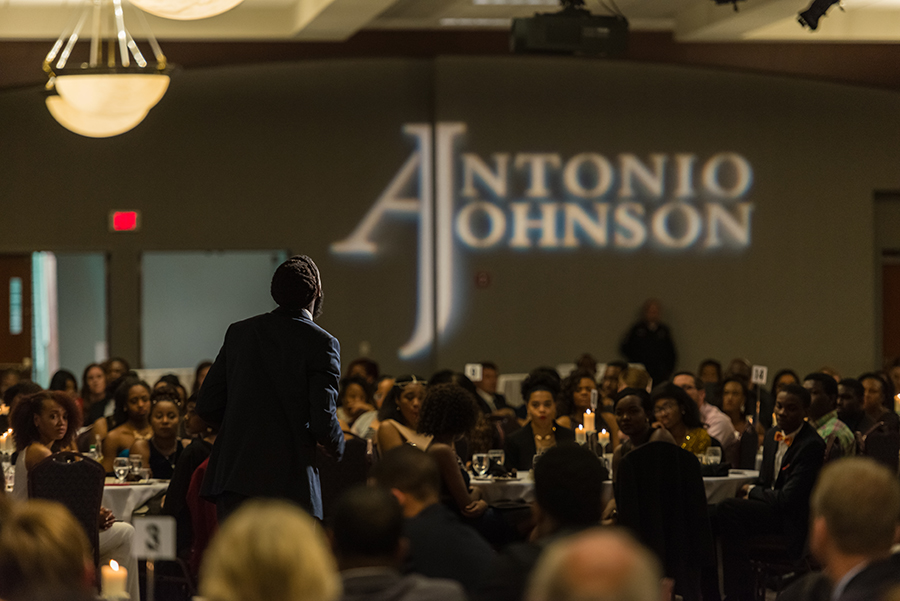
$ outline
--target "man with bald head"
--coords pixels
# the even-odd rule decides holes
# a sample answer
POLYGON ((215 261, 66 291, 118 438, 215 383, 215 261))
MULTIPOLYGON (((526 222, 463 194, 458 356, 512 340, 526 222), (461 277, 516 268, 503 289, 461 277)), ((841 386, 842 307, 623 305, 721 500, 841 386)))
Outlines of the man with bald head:
POLYGON ((671 596, 671 591, 664 590, 661 568, 655 557, 624 530, 611 528, 607 529, 592 529, 556 542, 547 548, 536 567, 525 597, 527 601, 660 601, 671 596))

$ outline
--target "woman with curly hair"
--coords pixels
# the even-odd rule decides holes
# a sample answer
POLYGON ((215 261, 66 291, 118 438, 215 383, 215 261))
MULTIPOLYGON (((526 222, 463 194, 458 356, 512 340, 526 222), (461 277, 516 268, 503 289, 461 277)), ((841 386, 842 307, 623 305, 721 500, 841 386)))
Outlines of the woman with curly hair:
POLYGON ((10 421, 18 455, 15 466, 15 479, 13 497, 23 500, 27 498, 27 473, 38 463, 55 452, 66 450, 75 450, 73 442, 81 421, 81 411, 76 401, 68 394, 62 391, 41 391, 19 400, 11 410, 10 421))
POLYGON ((423 402, 418 422, 418 432, 432 437, 432 442, 425 450, 437 462, 441 475, 442 501, 464 518, 479 518, 487 511, 488 505, 481 497, 480 490, 470 488, 467 470, 457 454, 454 443, 465 435, 476 424, 477 410, 476 401, 472 395, 458 384, 448 383, 430 387, 423 402))
POLYGON ((558 407, 557 425, 574 430, 580 425, 583 425, 584 413, 591 408, 591 395, 593 391, 597 391, 598 396, 596 429, 600 431, 604 430, 609 433, 613 450, 618 443, 618 429, 614 415, 604 410, 599 401, 599 392, 596 381, 590 371, 585 369, 576 369, 563 381, 562 392, 558 407))
POLYGON ((574 430, 561 426, 556 420, 557 412, 557 399, 560 389, 558 381, 551 375, 535 369, 521 384, 522 397, 526 400, 527 413, 529 420, 523 427, 507 438, 505 452, 505 465, 506 469, 528 470, 532 467, 534 456, 562 442, 575 442, 574 430))

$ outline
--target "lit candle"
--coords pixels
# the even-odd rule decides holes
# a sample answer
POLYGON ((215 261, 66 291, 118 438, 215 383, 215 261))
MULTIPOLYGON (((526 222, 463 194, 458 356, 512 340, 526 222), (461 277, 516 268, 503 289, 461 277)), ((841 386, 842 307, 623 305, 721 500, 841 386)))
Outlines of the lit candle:
POLYGON ((584 425, 584 429, 589 432, 591 431, 595 431, 595 414, 589 409, 585 411, 583 418, 584 425))
POLYGON ((598 434, 598 443, 601 447, 604 453, 606 446, 610 441, 610 434, 605 430, 601 430, 598 434))
POLYGON ((578 427, 575 432, 576 436, 576 443, 581 444, 585 444, 587 440, 587 434, 582 425, 578 425, 578 427))
POLYGON ((127 596, 126 590, 127 572, 126 568, 120 568, 119 564, 113 559, 108 566, 101 566, 101 583, 102 595, 106 598, 123 597, 127 596))

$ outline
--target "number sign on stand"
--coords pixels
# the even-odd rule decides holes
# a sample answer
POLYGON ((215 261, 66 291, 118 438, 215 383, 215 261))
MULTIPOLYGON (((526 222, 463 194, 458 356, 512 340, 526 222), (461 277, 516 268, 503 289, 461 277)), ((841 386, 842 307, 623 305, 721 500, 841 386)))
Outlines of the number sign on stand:
POLYGON ((168 516, 134 518, 135 535, 132 549, 135 556, 139 559, 146 559, 146 601, 154 601, 154 587, 155 581, 154 560, 176 560, 176 522, 174 517, 168 516))

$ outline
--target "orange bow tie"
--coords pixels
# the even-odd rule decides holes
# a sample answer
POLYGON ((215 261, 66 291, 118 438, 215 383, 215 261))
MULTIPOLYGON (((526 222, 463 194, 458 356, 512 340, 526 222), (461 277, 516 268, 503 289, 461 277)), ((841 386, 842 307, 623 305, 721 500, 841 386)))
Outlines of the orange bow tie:
POLYGON ((786 446, 790 447, 793 441, 792 436, 787 436, 781 431, 775 432, 774 440, 777 442, 784 442, 786 446))

